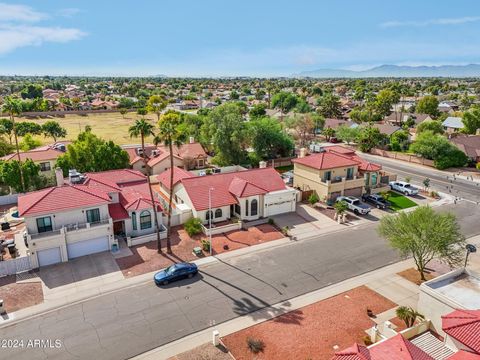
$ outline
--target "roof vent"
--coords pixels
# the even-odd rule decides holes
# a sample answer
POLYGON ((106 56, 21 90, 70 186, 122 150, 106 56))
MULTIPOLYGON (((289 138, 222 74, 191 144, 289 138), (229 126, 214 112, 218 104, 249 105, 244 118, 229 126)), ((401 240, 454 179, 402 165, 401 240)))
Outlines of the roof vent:
POLYGON ((70 169, 69 172, 69 182, 72 184, 80 184, 84 182, 85 178, 86 177, 75 169, 70 169))

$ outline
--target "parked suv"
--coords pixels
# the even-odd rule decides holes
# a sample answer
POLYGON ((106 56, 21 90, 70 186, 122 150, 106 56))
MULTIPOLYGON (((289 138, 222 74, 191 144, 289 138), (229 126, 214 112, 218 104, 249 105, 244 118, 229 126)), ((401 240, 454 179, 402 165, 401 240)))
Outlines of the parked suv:
POLYGON ((399 192, 403 194, 411 196, 413 195, 417 195, 419 191, 418 188, 417 188, 413 186, 409 183, 400 181, 393 181, 389 183, 391 189, 399 192))
POLYGON ((368 195, 366 194, 362 196, 362 200, 367 203, 369 203, 375 206, 376 208, 381 209, 385 209, 389 208, 391 204, 387 201, 379 194, 372 194, 368 195))
POLYGON ((338 202, 343 201, 347 204, 348 208, 356 214, 360 214, 365 215, 369 213, 371 209, 369 206, 361 202, 358 198, 351 196, 340 196, 335 200, 338 202))

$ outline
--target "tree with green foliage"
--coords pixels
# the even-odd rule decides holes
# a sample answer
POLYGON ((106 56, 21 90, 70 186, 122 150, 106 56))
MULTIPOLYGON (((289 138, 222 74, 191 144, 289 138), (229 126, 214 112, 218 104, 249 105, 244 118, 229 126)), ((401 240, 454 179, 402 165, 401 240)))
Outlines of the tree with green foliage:
POLYGON ((266 116, 266 105, 264 104, 256 104, 252 106, 252 107, 249 111, 249 115, 250 119, 255 119, 260 118, 266 116))
POLYGON ((359 134, 360 130, 358 127, 352 127, 345 125, 341 125, 336 129, 335 133, 337 138, 347 143, 348 144, 355 141, 359 134))
POLYGON ((96 136, 87 128, 85 132, 80 133, 75 141, 67 147, 67 151, 57 159, 57 167, 61 167, 66 177, 69 169, 76 169, 81 172, 94 172, 126 168, 129 166, 129 157, 127 152, 111 141, 106 141, 96 136))
POLYGON ((426 114, 430 115, 433 119, 437 118, 439 116, 439 112, 438 108, 439 102, 436 96, 431 95, 427 96, 426 96, 419 100, 416 106, 416 111, 417 113, 426 114))
POLYGON ((411 307, 403 306, 401 306, 396 309, 396 316, 401 320, 405 322, 406 328, 410 328, 414 325, 417 318, 421 319, 425 319, 424 315, 421 314, 415 310, 411 307))
POLYGON ((42 125, 42 131, 45 137, 49 137, 53 138, 54 142, 56 142, 58 138, 64 138, 67 134, 67 132, 65 128, 61 127, 61 125, 56 121, 51 120, 46 122, 42 125))
POLYGON ((285 114, 292 110, 298 104, 299 100, 298 96, 292 93, 288 92, 281 91, 272 96, 271 105, 274 108, 280 109, 283 115, 284 114, 285 114))
POLYGON ((14 189, 14 191, 19 193, 42 188, 46 180, 39 174, 40 170, 40 166, 36 164, 30 159, 27 159, 23 162, 19 162, 18 160, 0 161, 0 178, 3 183, 14 189), (24 182, 22 185, 21 177, 24 176, 24 182))
POLYGON ((323 116, 316 112, 313 112, 309 114, 313 122, 314 126, 313 131, 313 135, 316 135, 320 129, 321 130, 324 127, 325 123, 325 119, 323 116))
POLYGON ((167 218, 167 234, 166 238, 167 248, 167 253, 172 254, 171 245, 171 222, 173 195, 174 183, 174 155, 173 146, 180 148, 182 144, 184 144, 186 139, 185 128, 182 123, 180 113, 170 110, 161 116, 158 125, 158 132, 154 139, 155 145, 162 143, 169 148, 170 168, 170 184, 169 202, 167 218))
POLYGON ((336 212, 337 216, 339 216, 346 212, 348 208, 348 204, 344 200, 335 202, 334 207, 334 208, 336 212))
POLYGON ((383 89, 377 94, 375 102, 375 108, 378 114, 384 117, 390 114, 392 106, 397 103, 400 99, 399 94, 393 90, 389 89, 383 89))
POLYGON ((409 132, 405 130, 401 130, 394 132, 390 137, 390 146, 391 150, 396 151, 403 151, 407 149, 408 148, 409 132))
POLYGON ((424 131, 419 135, 418 135, 415 142, 410 146, 410 150, 424 158, 434 160, 434 166, 439 169, 443 169, 451 167, 458 167, 465 166, 468 161, 468 157, 454 145, 449 142, 448 139, 441 135, 428 131, 424 131))
MULTIPOLYGON (((4 103, 2 107, 2 111, 9 114, 10 118, 11 127, 15 142, 15 147, 17 155, 17 160, 19 163, 19 168, 21 189, 22 193, 26 189, 25 184, 25 178, 23 174, 23 170, 22 161, 20 155, 20 149, 18 139, 17 129, 17 125, 15 121, 15 116, 20 116, 22 112, 22 102, 18 99, 14 98, 10 96, 4 98, 4 103)), ((3 131, 6 129, 4 128, 1 130, 3 131)))
POLYGON ((202 221, 198 218, 193 217, 191 218, 185 222, 184 227, 185 230, 188 234, 191 237, 195 235, 200 234, 202 231, 202 221))
POLYGON ((357 123, 368 123, 377 122, 381 120, 382 120, 382 116, 376 112, 375 111, 372 107, 356 107, 349 113, 349 117, 354 121, 357 123))
POLYGON ((41 142, 39 140, 32 138, 34 137, 30 134, 26 134, 23 138, 19 146, 22 150, 23 151, 29 151, 38 147, 41 146, 41 142))
POLYGON ((167 103, 163 97, 159 95, 152 95, 148 100, 146 109, 150 112, 151 112, 155 113, 157 117, 157 121, 161 120, 160 119, 161 112, 166 108, 167 104, 167 103))
POLYGON ((25 86, 22 90, 20 94, 23 100, 24 99, 30 99, 43 98, 43 87, 39 84, 34 84, 30 83, 25 86))
POLYGON ((361 128, 357 137, 357 142, 361 151, 364 152, 368 152, 372 149, 380 145, 385 140, 385 136, 380 132, 378 128, 371 126, 366 126, 361 128))
POLYGON ((417 136, 423 132, 426 131, 430 131, 434 134, 443 134, 444 130, 441 122, 437 120, 426 120, 422 122, 416 127, 417 131, 417 136))
POLYGON ((21 122, 17 122, 15 126, 16 130, 17 136, 23 137, 28 134, 34 135, 38 135, 42 134, 42 126, 37 123, 33 122, 23 121, 21 122))
MULTIPOLYGON (((144 165, 147 172, 147 182, 149 190, 150 199, 152 207, 157 240, 157 251, 160 255, 162 252, 161 248, 160 229, 157 211, 155 198, 154 197, 150 179, 150 172, 147 164, 148 160, 146 156, 145 147, 145 137, 150 136, 155 136, 154 131, 154 126, 145 119, 143 118, 141 119, 137 119, 133 125, 129 129, 129 134, 131 138, 135 137, 136 138, 140 137, 141 141, 142 155, 144 165)), ((127 156, 128 159, 128 153, 127 156)))
POLYGON ((308 103, 302 98, 299 98, 298 102, 297 103, 293 109, 294 112, 297 113, 303 114, 308 113, 312 111, 312 109, 308 103))
POLYGON ((7 135, 9 140, 9 143, 12 144, 12 140, 14 123, 12 120, 6 118, 2 118, 1 120, 0 118, 0 134, 3 135, 7 135))
POLYGON ((464 127, 461 131, 467 134, 476 134, 476 133, 480 128, 480 108, 476 107, 474 108, 469 109, 471 110, 465 112, 463 115, 462 120, 464 127))
POLYGON ((221 166, 236 164, 241 164, 246 158, 244 148, 246 141, 246 129, 239 106, 234 103, 225 103, 213 109, 206 118, 201 130, 202 137, 208 144, 212 146, 215 154, 213 162, 221 166))
POLYGON ((425 206, 421 206, 410 212, 400 212, 399 214, 386 216, 381 219, 378 229, 379 234, 388 240, 391 246, 399 251, 402 256, 407 257, 412 256, 415 262, 417 269, 420 273, 421 279, 425 281, 425 270, 430 261, 437 258, 451 266, 459 266, 463 260, 465 239, 460 230, 460 227, 453 214, 434 211, 431 207, 425 206))
POLYGON ((11 154, 14 149, 15 149, 13 145, 7 141, 4 137, 0 135, 0 157, 11 154))
POLYGON ((331 138, 335 136, 335 130, 333 128, 329 127, 322 129, 322 134, 325 138, 326 141, 329 142, 331 138))
POLYGON ((318 103, 319 107, 317 111, 325 118, 336 118, 342 115, 341 107, 340 98, 332 93, 326 93, 318 99, 318 103))
POLYGON ((254 151, 257 159, 264 160, 274 159, 278 157, 283 157, 291 155, 294 148, 294 142, 282 129, 280 123, 275 119, 264 117, 248 123, 248 131, 250 144, 254 151))

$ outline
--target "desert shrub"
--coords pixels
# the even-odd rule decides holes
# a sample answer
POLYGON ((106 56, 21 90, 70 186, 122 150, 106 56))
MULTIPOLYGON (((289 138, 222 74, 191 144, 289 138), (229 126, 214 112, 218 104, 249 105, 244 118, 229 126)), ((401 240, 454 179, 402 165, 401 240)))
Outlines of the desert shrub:
POLYGON ((247 338, 247 343, 248 347, 252 353, 256 354, 263 351, 265 347, 265 345, 263 341, 259 339, 249 338, 247 338))
POLYGON ((202 239, 201 242, 202 249, 207 252, 211 251, 210 250, 210 242, 208 240, 204 239, 202 239))
POLYGON ((196 218, 191 218, 185 222, 184 227, 189 236, 197 235, 197 234, 201 233, 202 229, 202 223, 200 219, 196 218))
POLYGON ((373 343, 370 338, 370 336, 366 335, 365 335, 362 340, 363 340, 364 344, 367 346, 372 345, 373 343))
POLYGON ((317 194, 316 193, 312 193, 309 197, 308 200, 311 205, 313 205, 319 201, 319 198, 317 194))
POLYGON ((273 218, 269 218, 268 220, 268 224, 270 225, 274 225, 275 223, 273 218))

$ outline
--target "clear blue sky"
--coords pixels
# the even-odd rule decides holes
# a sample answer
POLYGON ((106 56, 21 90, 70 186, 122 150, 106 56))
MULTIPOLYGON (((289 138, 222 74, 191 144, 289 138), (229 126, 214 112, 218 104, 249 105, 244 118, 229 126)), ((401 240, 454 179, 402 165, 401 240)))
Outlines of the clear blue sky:
POLYGON ((404 0, 400 1, 354 0, 243 0, 239 1, 217 0, 41 0, 0 0, 0 74, 151 75, 159 74, 189 76, 257 75, 261 76, 288 75, 302 71, 323 68, 362 69, 382 64, 430 65, 480 63, 480 0, 404 0))

